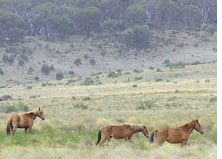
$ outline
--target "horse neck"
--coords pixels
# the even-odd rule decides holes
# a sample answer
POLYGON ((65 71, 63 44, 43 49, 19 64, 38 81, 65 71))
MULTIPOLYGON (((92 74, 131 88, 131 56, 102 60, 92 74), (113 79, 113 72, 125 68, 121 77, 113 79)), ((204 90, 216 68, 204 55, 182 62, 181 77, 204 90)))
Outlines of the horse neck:
POLYGON ((136 129, 138 130, 133 130, 133 134, 140 132, 142 132, 142 129, 136 129))
POLYGON ((37 116, 37 112, 35 111, 29 113, 32 115, 32 119, 35 120, 37 116))
POLYGON ((190 135, 192 132, 194 128, 194 126, 190 123, 188 123, 188 124, 184 126, 184 127, 188 133, 190 135))

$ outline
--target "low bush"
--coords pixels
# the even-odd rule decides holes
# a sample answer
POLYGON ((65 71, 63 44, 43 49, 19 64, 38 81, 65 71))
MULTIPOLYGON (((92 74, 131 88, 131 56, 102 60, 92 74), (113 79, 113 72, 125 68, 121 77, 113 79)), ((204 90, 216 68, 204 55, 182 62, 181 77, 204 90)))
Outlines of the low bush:
POLYGON ((148 101, 143 101, 139 102, 139 104, 138 109, 141 110, 145 110, 154 108, 156 105, 154 101, 146 100, 148 101))
POLYGON ((62 80, 64 77, 62 72, 58 72, 60 73, 56 73, 56 80, 62 80))

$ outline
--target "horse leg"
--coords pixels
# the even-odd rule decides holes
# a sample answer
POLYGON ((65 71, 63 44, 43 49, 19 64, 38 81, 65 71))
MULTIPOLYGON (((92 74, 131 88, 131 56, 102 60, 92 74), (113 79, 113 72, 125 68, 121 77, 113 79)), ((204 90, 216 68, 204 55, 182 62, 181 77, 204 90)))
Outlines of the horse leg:
POLYGON ((15 132, 16 132, 17 126, 13 126, 12 132, 12 136, 14 136, 15 132))
POLYGON ((29 127, 29 133, 32 134, 33 134, 32 129, 32 127, 29 127))
POLYGON ((183 140, 181 144, 181 148, 182 147, 186 146, 187 142, 187 140, 183 140))
POLYGON ((164 137, 157 137, 157 146, 162 146, 166 140, 164 137))
POLYGON ((25 128, 25 135, 27 133, 27 129, 29 128, 25 128))
MULTIPOLYGON (((107 141, 110 141, 111 139, 109 134, 105 136, 104 137, 104 138, 100 144, 100 146, 106 142, 107 141)), ((109 142, 107 142, 107 143, 108 143, 109 142)))
POLYGON ((132 139, 131 137, 133 136, 130 136, 126 138, 132 143, 135 144, 135 143, 132 139))

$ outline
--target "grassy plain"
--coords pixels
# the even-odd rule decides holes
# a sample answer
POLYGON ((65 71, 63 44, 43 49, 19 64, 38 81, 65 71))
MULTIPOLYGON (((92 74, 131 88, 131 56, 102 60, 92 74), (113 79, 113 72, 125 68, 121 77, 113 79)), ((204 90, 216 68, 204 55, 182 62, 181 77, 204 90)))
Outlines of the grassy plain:
POLYGON ((159 159, 169 158, 174 159, 210 159, 216 158, 217 144, 217 94, 216 63, 208 64, 191 64, 175 68, 164 67, 158 68, 149 68, 142 70, 119 70, 109 73, 95 73, 87 77, 77 77, 56 81, 5 88, 0 88, 0 96, 8 94, 12 96, 13 100, 0 102, 0 158, 31 158, 35 159, 48 158, 58 158, 111 159, 127 158, 130 159, 142 158, 159 159), (198 118, 205 131, 204 136, 195 131, 192 133, 188 142, 189 146, 182 148, 178 145, 174 145, 166 143, 160 148, 156 148, 156 143, 152 144, 141 134, 133 136, 134 144, 123 141, 111 140, 108 146, 100 147, 94 146, 97 139, 97 132, 99 128, 107 124, 121 124, 125 123, 140 124, 147 124, 150 133, 155 129, 162 127, 177 127, 196 118, 198 118), (38 118, 35 122, 33 129, 34 135, 24 134, 24 130, 17 130, 15 137, 5 135, 5 121, 8 115, 16 110, 21 113, 20 107, 26 105, 31 110, 41 106, 44 110, 46 120, 42 121, 38 118), (12 109, 7 109, 7 107, 12 107, 12 109))

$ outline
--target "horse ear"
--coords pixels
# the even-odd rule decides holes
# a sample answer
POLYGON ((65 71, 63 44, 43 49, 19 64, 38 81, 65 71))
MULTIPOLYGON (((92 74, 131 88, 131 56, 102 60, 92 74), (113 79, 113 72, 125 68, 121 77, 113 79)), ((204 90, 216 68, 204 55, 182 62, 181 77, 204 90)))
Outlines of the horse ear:
POLYGON ((40 112, 40 108, 39 106, 39 110, 40 112))

